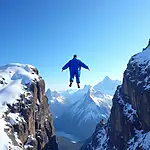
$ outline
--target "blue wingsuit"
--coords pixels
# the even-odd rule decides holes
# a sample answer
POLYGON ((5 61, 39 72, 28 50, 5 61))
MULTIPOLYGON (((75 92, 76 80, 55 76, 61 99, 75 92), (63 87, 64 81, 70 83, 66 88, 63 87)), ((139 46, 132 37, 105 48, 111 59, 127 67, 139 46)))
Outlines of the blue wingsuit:
POLYGON ((80 81, 81 67, 82 67, 86 69, 88 69, 90 68, 78 59, 76 58, 74 58, 71 60, 66 64, 65 65, 62 69, 63 70, 67 69, 69 66, 70 74, 70 82, 73 82, 74 78, 75 75, 76 77, 76 82, 79 83, 80 83, 80 81))

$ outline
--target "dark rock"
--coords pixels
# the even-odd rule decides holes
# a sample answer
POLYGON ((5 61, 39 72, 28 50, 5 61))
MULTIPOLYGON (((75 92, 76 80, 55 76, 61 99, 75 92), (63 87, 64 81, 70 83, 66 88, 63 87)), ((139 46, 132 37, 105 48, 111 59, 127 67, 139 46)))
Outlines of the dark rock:
POLYGON ((3 84, 4 83, 1 79, 0 82, 0 84, 3 84))

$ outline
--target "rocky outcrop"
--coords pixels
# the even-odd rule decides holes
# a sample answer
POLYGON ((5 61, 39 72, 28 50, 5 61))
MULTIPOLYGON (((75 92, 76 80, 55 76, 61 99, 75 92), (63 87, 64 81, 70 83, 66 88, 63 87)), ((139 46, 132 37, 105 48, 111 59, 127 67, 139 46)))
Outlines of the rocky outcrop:
MULTIPOLYGON (((45 95, 45 83, 44 81, 40 76, 38 81, 36 80, 34 81, 30 84, 26 84, 24 87, 24 94, 23 94, 18 98, 16 103, 11 104, 7 104, 8 108, 8 110, 5 114, 5 120, 10 123, 8 123, 9 128, 6 131, 13 144, 18 146, 20 149, 29 150, 41 150, 45 149, 52 150, 58 150, 58 145, 56 141, 56 137, 54 128, 53 126, 52 115, 49 110, 48 99, 45 95)), ((38 71, 34 67, 33 73, 37 74, 38 76, 38 71)))
POLYGON ((123 84, 117 88, 116 92, 113 98, 113 105, 111 111, 110 118, 105 126, 99 126, 98 132, 97 129, 92 137, 93 137, 89 144, 83 149, 90 150, 95 150, 97 149, 102 150, 106 149, 107 150, 111 150, 115 149, 120 150, 146 150, 150 149, 150 143, 149 139, 150 135, 150 117, 149 119, 150 111, 150 100, 149 102, 150 96, 150 42, 147 47, 140 53, 133 56, 130 60, 124 73, 123 84))

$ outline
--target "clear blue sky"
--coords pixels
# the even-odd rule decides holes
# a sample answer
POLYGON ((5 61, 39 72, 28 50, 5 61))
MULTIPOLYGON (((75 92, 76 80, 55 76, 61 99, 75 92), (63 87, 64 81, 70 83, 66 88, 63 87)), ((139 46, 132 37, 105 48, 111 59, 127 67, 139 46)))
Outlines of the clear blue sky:
POLYGON ((13 62, 26 63, 36 66, 40 71, 40 73, 47 82, 48 87, 55 89, 68 88, 68 71, 62 73, 61 68, 68 60, 72 58, 72 55, 76 53, 82 61, 89 65, 91 69, 91 72, 84 70, 81 77, 82 85, 87 84, 95 84, 100 81, 107 75, 114 79, 121 79, 123 72, 130 57, 134 54, 141 51, 147 44, 148 40, 150 37, 150 0, 42 0, 0 0, 0 7, 0 65, 13 62))

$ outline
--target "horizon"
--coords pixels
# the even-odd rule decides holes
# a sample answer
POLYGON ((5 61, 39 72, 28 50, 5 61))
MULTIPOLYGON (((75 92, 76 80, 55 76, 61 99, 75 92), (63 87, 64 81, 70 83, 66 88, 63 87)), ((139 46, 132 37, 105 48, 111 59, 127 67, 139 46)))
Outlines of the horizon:
POLYGON ((107 78, 108 78, 113 81, 117 81, 122 83, 122 81, 117 79, 113 79, 108 76, 105 77, 100 81, 97 83, 93 85, 89 84, 82 85, 82 87, 80 89, 76 88, 76 84, 75 86, 74 84, 75 87, 73 88, 69 88, 68 86, 68 89, 59 89, 61 90, 57 89, 59 90, 55 89, 52 89, 47 87, 45 90, 45 91, 49 90, 59 92, 69 91, 70 89, 70 91, 73 90, 74 91, 75 90, 76 91, 84 89, 85 86, 89 86, 93 87, 97 85, 98 84, 99 84, 105 80, 107 78))
MULTIPOLYGON (((105 76, 108 76, 112 79, 122 80, 124 71, 131 56, 142 51, 142 49, 146 47, 150 36, 150 20, 148 19, 150 16, 149 10, 150 2, 149 0, 140 1, 142 0, 123 1, 117 0, 112 1, 96 0, 95 1, 89 0, 78 0, 74 1, 66 0, 62 1, 60 0, 56 1, 48 0, 42 2, 38 0, 28 1, 20 1, 16 0, 7 2, 3 0, 0 3, 0 18, 1 24, 0 33, 0 46, 1 54, 0 65, 16 62, 26 64, 30 64, 38 68, 40 74, 46 82, 46 88, 57 90, 62 90, 69 89, 69 74, 68 70, 62 73, 61 70, 64 64, 68 62, 75 53, 86 65, 87 63, 92 71, 82 70, 81 75, 81 88, 85 85, 94 85, 102 81, 105 76)), ((74 81, 72 89, 77 89, 76 84, 74 81)))

